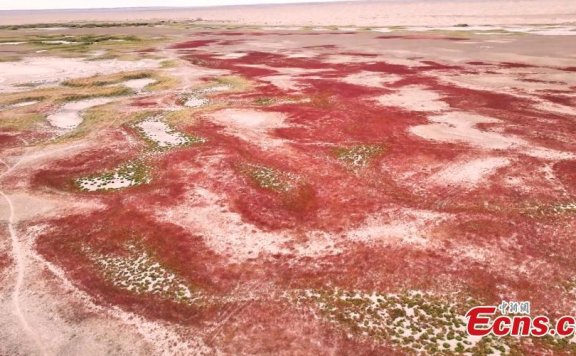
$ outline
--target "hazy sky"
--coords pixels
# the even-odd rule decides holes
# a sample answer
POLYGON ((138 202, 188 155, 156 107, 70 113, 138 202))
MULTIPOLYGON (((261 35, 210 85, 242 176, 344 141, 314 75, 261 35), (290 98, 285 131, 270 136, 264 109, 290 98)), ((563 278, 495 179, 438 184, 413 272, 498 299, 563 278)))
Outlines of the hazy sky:
POLYGON ((100 0, 94 1, 72 0, 57 0, 53 1, 41 0, 0 0, 0 10, 33 9, 55 9, 88 8, 138 7, 161 6, 165 7, 176 6, 206 6, 229 5, 255 4, 270 3, 285 3, 308 2, 320 2, 323 0, 100 0))

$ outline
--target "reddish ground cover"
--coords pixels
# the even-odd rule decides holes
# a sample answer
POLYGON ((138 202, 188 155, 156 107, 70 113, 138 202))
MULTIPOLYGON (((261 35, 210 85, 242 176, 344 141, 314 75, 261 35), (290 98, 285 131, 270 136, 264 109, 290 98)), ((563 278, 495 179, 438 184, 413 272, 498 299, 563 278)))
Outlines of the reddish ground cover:
MULTIPOLYGON (((86 199, 97 199, 104 207, 89 213, 82 211, 45 221, 50 227, 37 239, 37 251, 63 268, 77 284, 104 305, 118 305, 148 317, 191 326, 209 346, 225 352, 245 354, 287 352, 301 355, 332 350, 340 354, 384 354, 413 350, 386 337, 370 337, 344 319, 332 323, 317 309, 304 308, 285 295, 304 290, 357 290, 400 294, 415 290, 442 296, 455 295, 464 306, 471 299, 484 304, 498 304, 502 299, 530 300, 535 311, 557 315, 571 312, 576 222, 572 205, 576 191, 576 145, 573 115, 543 111, 534 106, 536 98, 568 106, 573 104, 573 98, 549 93, 532 97, 475 88, 444 80, 445 75, 481 74, 480 67, 502 70, 539 67, 521 63, 471 61, 455 64, 434 59, 417 61, 417 66, 389 63, 377 53, 359 53, 333 44, 304 47, 319 53, 311 58, 296 58, 286 51, 245 50, 241 58, 222 59, 217 53, 228 46, 243 47, 242 41, 222 42, 225 36, 263 37, 265 33, 205 32, 209 39, 184 41, 169 47, 194 65, 228 71, 253 83, 247 91, 217 94, 211 98, 228 99, 242 109, 282 115, 284 122, 276 128, 256 131, 263 141, 247 140, 222 123, 212 120, 210 111, 194 113, 196 119, 178 123, 177 130, 204 138, 206 142, 150 154, 143 144, 123 147, 121 135, 106 131, 109 145, 76 153, 42 166, 30 168, 30 189, 59 191, 86 199), (131 293, 111 283, 86 251, 126 257, 130 243, 152 253, 156 261, 191 286, 192 292, 206 299, 188 305, 159 295, 131 293), (73 179, 116 167, 146 154, 151 173, 150 183, 111 192, 77 192, 73 179), (445 113, 467 113, 492 118, 467 129, 491 133, 498 144, 514 139, 510 147, 494 148, 468 142, 467 130, 456 132, 457 138, 432 139, 414 133, 413 127, 425 127, 445 113), (399 79, 381 86, 353 84, 342 79, 365 71, 384 78, 395 76, 399 79), (436 97, 386 105, 386 100, 414 87, 436 97), (211 238, 207 226, 224 242, 252 246, 245 259, 233 249, 223 249, 211 238), (298 83, 297 89, 282 89, 268 79, 272 76, 287 76, 298 83), (328 63, 327 57, 334 54, 362 58, 360 63, 328 63), (501 166, 478 169, 471 163, 500 158, 501 166), (445 109, 422 109, 418 100, 444 103, 445 109), (223 312, 230 308, 237 312, 220 324, 223 312), (324 236, 334 247, 323 247, 324 236), (215 323, 218 331, 207 331, 215 323)), ((378 39, 460 41, 465 38, 413 35, 374 37, 378 39)), ((142 97, 131 102, 134 107, 155 108, 166 98, 142 97)), ((464 118, 437 129, 448 135, 464 118)), ((526 351, 531 345, 511 341, 507 347, 526 351)), ((138 140, 136 131, 123 127, 124 132, 138 140)), ((537 342, 536 350, 551 348, 550 344, 537 342)))

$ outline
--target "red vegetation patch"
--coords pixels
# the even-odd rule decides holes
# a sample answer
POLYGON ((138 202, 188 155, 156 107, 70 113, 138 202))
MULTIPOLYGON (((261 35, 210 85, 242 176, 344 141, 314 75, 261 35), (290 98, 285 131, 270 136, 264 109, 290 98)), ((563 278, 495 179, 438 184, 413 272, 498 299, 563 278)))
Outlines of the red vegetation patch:
POLYGON ((0 147, 4 148, 16 146, 22 142, 18 139, 18 135, 17 133, 11 134, 13 133, 0 133, 0 147))
POLYGON ((89 291, 103 304, 122 305, 135 312, 155 318, 162 318, 193 326, 201 320, 202 316, 212 314, 211 307, 205 308, 184 305, 152 295, 144 295, 132 293, 113 285, 111 281, 106 279, 101 270, 90 258, 87 251, 91 251, 104 255, 121 256, 126 254, 127 244, 136 244, 143 247, 166 268, 174 272, 192 286, 192 292, 205 294, 218 293, 217 280, 218 257, 208 250, 200 239, 185 232, 180 228, 169 223, 161 223, 151 219, 128 202, 123 202, 121 197, 111 197, 108 209, 88 214, 74 215, 51 222, 59 231, 38 238, 37 247, 38 251, 51 260, 55 261, 71 273, 72 278, 84 289, 89 291), (101 221, 106 221, 106 228, 102 229, 101 221))
POLYGON ((7 268, 12 265, 13 261, 11 254, 0 252, 0 273, 4 273, 7 268))
POLYGON ((554 165, 554 170, 558 176, 558 177, 563 184, 572 196, 576 196, 576 163, 575 159, 570 161, 566 161, 560 162, 554 165))
POLYGON ((176 44, 168 48, 175 49, 186 49, 202 47, 206 46, 210 44, 218 42, 219 41, 213 40, 191 40, 193 41, 188 41, 176 44))
MULTIPOLYGON (((247 92, 219 94, 240 109, 282 114, 278 126, 245 126, 241 134, 201 113, 193 125, 182 124, 177 130, 205 138, 207 142, 147 155, 146 162, 153 170, 150 184, 110 193, 82 193, 84 198, 96 197, 107 209, 47 221, 52 228, 38 239, 38 251, 64 268, 77 284, 97 297, 102 304, 116 304, 154 318, 161 318, 192 326, 218 325, 206 337, 206 343, 228 353, 317 353, 333 347, 343 354, 394 354, 374 340, 349 337, 335 325, 325 324, 278 296, 295 289, 337 288, 396 293, 410 289, 460 295, 495 304, 503 298, 531 300, 535 308, 568 308, 557 286, 573 277, 576 248, 574 215, 555 213, 554 205, 576 194, 576 160, 554 163, 551 176, 544 173, 550 162, 510 150, 479 149, 458 141, 449 143, 427 140, 411 133, 411 127, 430 123, 430 116, 440 113, 381 106, 375 98, 410 85, 436 92, 452 109, 499 119, 498 123, 476 126, 480 130, 516 136, 546 148, 573 150, 573 123, 564 117, 535 111, 532 100, 512 95, 464 88, 441 82, 433 72, 465 73, 486 62, 470 62, 459 67, 418 58, 425 66, 414 67, 382 62, 327 64, 320 58, 294 58, 281 53, 247 51, 244 57, 223 59, 202 49, 181 56, 194 64, 217 69, 226 69, 255 83, 247 92), (149 295, 137 295, 113 286, 86 255, 86 248, 102 254, 123 254, 128 244, 137 243, 202 294, 211 298, 211 304, 188 306, 149 295), (209 247, 204 222, 187 217, 206 212, 216 231, 226 222, 268 234, 271 239, 291 236, 280 252, 263 251, 258 257, 238 262, 209 247), (508 158, 510 163, 496 172, 482 172, 477 184, 446 183, 432 178, 455 164, 485 157, 508 158), (342 78, 363 72, 402 77, 393 83, 374 87, 344 83, 342 78), (298 94, 267 83, 263 77, 281 74, 283 70, 302 86, 298 94), (339 249, 307 255, 298 249, 316 243, 315 235, 323 235, 339 249), (282 177, 255 177, 245 170, 246 165, 264 167, 282 177), (363 156, 350 147, 378 147, 378 155, 363 156), (242 300, 244 286, 258 295, 242 300)), ((72 190, 71 178, 113 168, 141 154, 141 146, 127 148, 110 144, 32 169, 33 189, 72 190)), ((131 104, 136 107, 157 107, 174 102, 175 95, 138 97, 131 104)), ((211 39, 184 42, 171 47, 180 49, 232 44, 227 40, 211 39)), ((381 36, 377 39, 466 40, 462 38, 430 36, 381 36)), ((545 93, 545 99, 566 105, 572 103, 558 93, 545 93)), ((259 35, 239 32, 206 33, 216 36, 259 35)), ((335 45, 309 46, 308 50, 339 49, 335 45)), ((377 54, 340 51, 344 54, 371 58, 377 54)), ((500 68, 525 68, 523 64, 501 63, 500 68)), ((221 236, 222 242, 238 236, 221 236)))
MULTIPOLYGON (((50 162, 49 165, 37 167, 30 172, 30 181, 31 187, 42 190, 47 188, 79 192, 74 184, 74 179, 81 177, 100 173, 111 170, 132 159, 137 158, 140 153, 139 147, 127 147, 120 144, 116 145, 112 142, 102 140, 109 145, 104 145, 100 148, 94 148, 83 151, 70 157, 50 162)), ((107 138, 114 138, 114 132, 107 132, 107 138)), ((124 135, 119 134, 115 139, 122 140, 124 135)))
POLYGON ((498 65, 502 68, 535 68, 536 66, 528 64, 522 63, 506 62, 502 62, 498 65))

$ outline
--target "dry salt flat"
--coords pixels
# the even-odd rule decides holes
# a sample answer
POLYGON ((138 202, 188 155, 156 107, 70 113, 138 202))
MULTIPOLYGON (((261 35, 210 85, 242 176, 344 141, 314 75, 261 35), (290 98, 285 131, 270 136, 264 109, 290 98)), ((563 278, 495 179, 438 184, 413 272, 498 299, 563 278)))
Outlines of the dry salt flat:
POLYGON ((89 99, 67 103, 65 104, 56 112, 47 116, 47 121, 54 127, 61 130, 68 131, 73 130, 81 124, 83 120, 81 114, 81 112, 90 108, 107 104, 115 100, 115 98, 95 98, 93 99, 89 99))
POLYGON ((510 159, 501 157, 486 157, 452 163, 447 166, 427 180, 432 184, 446 186, 460 186, 468 188, 476 187, 486 179, 495 174, 499 169, 507 166, 511 163, 510 159))
POLYGON ((141 130, 144 136, 152 141, 162 148, 167 147, 182 145, 189 143, 189 139, 181 133, 172 129, 169 125, 157 118, 152 118, 139 122, 134 126, 141 130))
POLYGON ((151 84, 156 83, 156 80, 151 78, 143 78, 139 79, 134 79, 125 81, 121 84, 131 89, 136 93, 140 93, 144 91, 145 87, 151 84))
POLYGON ((108 60, 88 61, 81 58, 37 57, 28 57, 16 62, 0 62, 0 93, 5 92, 23 91, 27 89, 17 86, 29 83, 32 79, 35 83, 48 84, 56 84, 69 79, 92 76, 97 74, 102 75, 128 71, 159 68, 159 60, 143 59, 136 61, 108 60))
POLYGON ((385 87, 386 83, 387 84, 393 83, 403 78, 401 76, 392 74, 383 75, 383 73, 366 71, 362 71, 358 73, 351 74, 343 78, 342 81, 349 84, 365 86, 381 88, 385 87))
POLYGON ((201 107, 206 105, 209 103, 209 99, 195 96, 190 96, 183 105, 187 107, 196 108, 201 107))
POLYGON ((224 132, 248 142, 254 143, 265 149, 279 146, 284 144, 284 140, 272 136, 273 130, 279 128, 286 127, 285 119, 285 115, 281 113, 269 112, 247 109, 223 109, 207 115, 211 121, 224 126, 224 132))
POLYGON ((409 131, 413 134, 428 140, 443 142, 454 142, 471 145, 480 148, 490 150, 501 150, 514 149, 525 154, 538 158, 553 160, 561 160, 572 159, 576 156, 570 152, 564 152, 540 147, 514 135, 505 135, 497 132, 481 130, 476 125, 486 123, 501 124, 501 120, 484 116, 463 112, 448 112, 428 117, 430 123, 411 127, 409 131))
POLYGON ((450 107, 447 103, 441 100, 442 96, 437 93, 420 86, 408 86, 402 88, 397 92, 377 97, 376 99, 382 106, 390 106, 403 108, 414 111, 420 111, 424 112, 431 111, 441 111, 449 109, 450 107))

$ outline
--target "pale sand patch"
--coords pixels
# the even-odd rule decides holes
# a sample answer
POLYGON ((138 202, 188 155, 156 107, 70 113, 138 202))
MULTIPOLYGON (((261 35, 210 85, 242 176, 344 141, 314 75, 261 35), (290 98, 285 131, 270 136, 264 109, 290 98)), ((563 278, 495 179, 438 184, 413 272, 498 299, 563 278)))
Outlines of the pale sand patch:
POLYGON ((213 86, 199 90, 199 92, 206 94, 218 93, 228 91, 232 89, 231 85, 223 84, 221 85, 219 85, 213 86))
POLYGON ((109 190, 119 189, 129 187, 136 184, 135 180, 117 173, 114 173, 110 179, 106 179, 98 177, 90 179, 81 179, 77 181, 81 189, 88 191, 109 190))
POLYGON ((40 101, 34 100, 30 100, 32 101, 26 101, 10 105, 8 106, 11 108, 15 108, 24 107, 28 106, 33 105, 39 102, 40 101))
MULTIPOLYGON (((200 66, 196 66, 186 62, 184 64, 173 68, 165 69, 164 72, 179 81, 176 85, 176 90, 188 90, 199 85, 205 84, 205 78, 210 77, 216 77, 230 75, 230 71, 226 70, 206 68, 200 66)), ((171 52, 167 51, 166 54, 169 59, 172 55, 171 52)))
POLYGON ((443 114, 429 117, 429 120, 433 123, 422 125, 418 125, 410 128, 410 132, 425 139, 443 142, 460 142, 487 149, 506 149, 526 145, 525 141, 515 137, 505 136, 495 132, 483 131, 475 126, 482 123, 500 123, 500 120, 488 117, 462 112, 451 112, 443 114))
POLYGON ((349 32, 353 32, 358 31, 358 27, 340 27, 339 26, 338 31, 349 32))
POLYGON ((534 26, 512 27, 503 27, 502 29, 506 31, 521 33, 540 35, 547 36, 576 36, 576 26, 556 26, 552 27, 542 26, 534 26))
POLYGON ((63 40, 50 40, 46 41, 41 41, 42 43, 47 44, 76 44, 79 42, 75 42, 63 40))
POLYGON ((511 163, 509 159, 500 157, 489 157, 487 158, 480 158, 467 161, 462 161, 449 164, 449 165, 429 178, 428 182, 435 185, 448 186, 461 186, 467 188, 473 188, 495 173, 499 169, 507 166, 511 163))
POLYGON ((296 42, 288 40, 284 40, 280 41, 271 42, 261 41, 247 41, 244 45, 248 48, 262 49, 271 50, 284 50, 288 48, 295 48, 293 47, 299 48, 299 44, 296 42))
MULTIPOLYGON (((36 217, 40 217, 44 218, 58 216, 64 211, 91 210, 97 210, 102 209, 105 207, 96 200, 83 200, 76 198, 71 200, 61 196, 57 199, 37 194, 33 196, 26 193, 14 193, 8 195, 14 210, 14 223, 22 222, 36 217)), ((4 221, 8 220, 9 214, 9 207, 5 204, 0 204, 0 221, 4 221)))
POLYGON ((269 76, 258 78, 261 80, 269 83, 273 85, 282 90, 289 91, 294 90, 298 90, 303 88, 303 84, 299 83, 297 79, 293 76, 289 75, 272 75, 274 76, 269 76))
POLYGON ((428 140, 443 142, 457 142, 474 146, 485 149, 499 149, 504 150, 511 149, 515 149, 522 153, 538 158, 550 160, 558 160, 571 159, 576 157, 575 153, 558 151, 532 145, 528 142, 516 136, 506 136, 496 132, 490 131, 482 131, 475 126, 482 123, 499 123, 502 121, 497 119, 464 112, 450 112, 442 114, 428 117, 431 123, 423 125, 419 125, 409 128, 411 133, 428 140))
POLYGON ((87 109, 109 103, 117 99, 115 98, 93 98, 95 99, 90 99, 73 102, 65 104, 56 112, 47 116, 47 120, 53 127, 64 130, 72 130, 82 123, 81 112, 87 109))
MULTIPOLYGON (((538 91, 553 90, 563 90, 567 87, 565 83, 547 83, 523 81, 519 75, 514 75, 513 71, 507 71, 504 73, 489 74, 491 73, 457 75, 451 76, 442 75, 440 79, 445 82, 462 87, 479 90, 488 90, 506 93, 515 92, 519 92, 534 93, 538 91)), ((552 80, 552 77, 547 74, 547 81, 552 80)), ((567 77, 564 72, 562 79, 567 77)))
POLYGON ((290 53, 286 55, 286 58, 314 58, 318 56, 318 54, 314 52, 307 52, 303 50, 301 51, 293 53, 290 53))
POLYGON ((323 58, 323 62, 331 64, 369 63, 383 62, 388 64, 392 64, 413 67, 425 67, 426 65, 415 59, 408 59, 414 57, 424 57, 430 55, 424 52, 416 51, 415 49, 409 50, 388 48, 384 49, 380 48, 376 51, 364 48, 353 50, 359 54, 327 54, 323 58))
POLYGON ((371 31, 385 33, 392 32, 393 30, 389 28, 374 28, 372 29, 371 30, 371 31))
POLYGON ((224 109, 208 114, 207 118, 211 121, 224 126, 224 132, 237 137, 247 142, 256 144, 266 149, 283 145, 286 141, 271 136, 272 131, 279 128, 287 127, 285 120, 286 118, 284 114, 275 112, 268 112, 246 109, 224 109))
POLYGON ((474 26, 469 26, 465 27, 459 26, 450 26, 436 27, 438 26, 422 27, 418 26, 414 27, 405 27, 405 31, 424 32, 430 31, 471 32, 482 34, 497 34, 502 35, 502 32, 507 32, 539 35, 560 36, 571 35, 576 36, 576 26, 568 25, 564 26, 501 26, 479 25, 474 26))
POLYGON ((230 53, 224 53, 220 55, 214 57, 214 58, 219 59, 238 59, 246 56, 248 54, 244 52, 232 52, 230 53))
POLYGON ((377 59, 374 57, 360 56, 348 55, 332 54, 327 56, 321 61, 328 64, 340 64, 361 63, 374 63, 377 59))
POLYGON ((187 144, 189 140, 186 136, 179 132, 174 130, 164 122, 157 118, 153 118, 144 120, 134 125, 141 130, 145 137, 155 142, 160 147, 167 147, 187 144))
POLYGON ((442 96, 433 91, 420 86, 407 86, 401 88, 398 92, 391 94, 383 95, 376 98, 379 103, 384 106, 389 106, 400 107, 411 111, 430 112, 441 111, 449 109, 450 107, 447 103, 441 100, 442 96))
POLYGON ((143 78, 139 79, 135 79, 129 80, 122 82, 122 86, 123 85, 131 89, 137 93, 139 93, 143 91, 145 87, 156 82, 156 80, 151 78, 143 78))
POLYGON ((24 84, 29 83, 32 79, 35 83, 48 84, 55 84, 73 78, 86 77, 98 74, 102 75, 115 73, 125 71, 130 71, 144 69, 150 69, 159 67, 159 61, 155 60, 145 59, 134 61, 109 60, 87 61, 77 58, 43 57, 29 57, 17 62, 0 62, 0 92, 15 91, 19 91, 26 90, 26 88, 18 88, 18 84, 24 84))
POLYGON ((549 29, 534 31, 529 32, 532 34, 534 34, 548 36, 576 36, 576 31, 575 27, 570 29, 549 29))
POLYGON ((298 257, 316 257, 331 254, 341 253, 340 249, 336 247, 333 238, 327 233, 316 231, 307 232, 307 242, 301 243, 295 243, 289 231, 273 232, 264 231, 252 224, 245 222, 240 214, 231 211, 226 207, 222 207, 222 202, 218 195, 203 188, 197 186, 191 193, 189 201, 181 205, 156 211, 157 216, 201 234, 205 243, 214 251, 220 255, 227 256, 230 262, 239 262, 265 255, 281 254, 288 255, 294 254, 298 257))
POLYGON ((309 68, 291 67, 276 67, 268 65, 262 64, 241 64, 241 66, 245 67, 265 69, 268 70, 272 70, 284 75, 298 76, 302 75, 315 74, 319 72, 333 71, 334 69, 330 68, 314 69, 309 68))
POLYGON ((533 107, 539 110, 550 112, 563 115, 576 116, 576 108, 574 107, 564 105, 550 102, 542 101, 533 105, 533 107))
POLYGON ((521 56, 515 55, 503 56, 497 54, 492 62, 496 65, 501 61, 524 63, 529 63, 541 66, 537 68, 507 68, 503 69, 493 68, 497 73, 487 73, 483 72, 476 74, 453 75, 444 73, 437 76, 443 82, 462 87, 477 90, 488 90, 493 92, 509 94, 520 97, 538 101, 540 100, 539 96, 543 91, 564 90, 568 87, 576 85, 576 76, 566 75, 566 72, 552 67, 564 66, 570 66, 574 64, 573 60, 563 60, 562 58, 521 56))
POLYGON ((380 72, 362 71, 358 73, 351 74, 343 78, 342 81, 349 84, 372 87, 384 88, 385 84, 389 84, 397 81, 403 78, 399 75, 391 74, 384 75, 380 72))
POLYGON ((302 29, 301 27, 297 26, 264 26, 259 28, 262 30, 265 31, 297 31, 302 29))
POLYGON ((428 234, 434 226, 447 219, 449 215, 431 211, 402 208, 389 211, 387 217, 383 216, 372 216, 367 219, 362 226, 345 233, 347 240, 374 243, 382 243, 387 244, 402 243, 414 245, 425 246, 429 244, 428 234))
POLYGON ((40 28, 36 28, 36 30, 47 31, 60 31, 70 29, 67 27, 38 27, 40 28))
POLYGON ((184 104, 184 106, 194 108, 200 107, 208 104, 210 99, 197 97, 196 96, 192 96, 188 98, 184 104))

